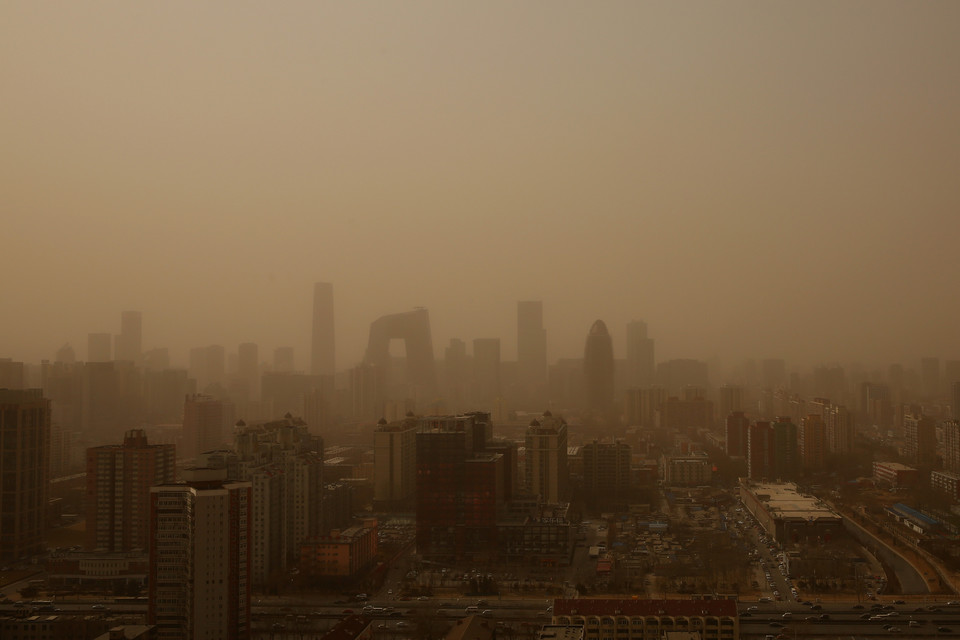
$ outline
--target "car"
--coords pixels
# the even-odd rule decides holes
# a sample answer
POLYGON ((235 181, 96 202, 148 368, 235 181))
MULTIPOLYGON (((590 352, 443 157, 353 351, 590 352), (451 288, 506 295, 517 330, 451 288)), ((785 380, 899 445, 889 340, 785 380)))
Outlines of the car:
POLYGON ((830 618, 829 614, 825 613, 821 613, 819 616, 819 619, 822 620, 829 620, 830 618))
POLYGON ((894 601, 894 604, 901 605, 906 604, 906 603, 904 600, 900 599, 894 601))
POLYGON ((941 633, 952 633, 951 628, 946 627, 942 626, 938 626, 940 627, 937 627, 937 631, 941 633))
POLYGON ((781 617, 785 619, 793 617, 792 616, 792 612, 786 611, 788 612, 784 612, 781 617))
POLYGON ((410 627, 409 623, 405 621, 401 621, 396 624, 396 628, 401 629, 405 629, 410 627))
POLYGON ((902 632, 902 629, 898 627, 890 627, 892 628, 888 629, 888 632, 893 633, 898 633, 902 632))
POLYGON ((99 604, 95 604, 90 607, 94 610, 105 610, 107 606, 97 603, 99 604))
POLYGON ((865 608, 864 605, 860 604, 857 604, 852 607, 852 608, 856 610, 861 610, 865 608))
POLYGON ((350 609, 343 609, 342 613, 345 614, 353 614, 354 612, 354 610, 350 609))
POLYGON ((769 623, 770 628, 771 627, 777 628, 781 628, 784 626, 781 622, 773 621, 769 623))
POLYGON ((811 606, 811 610, 822 610, 822 605, 818 604, 813 604, 815 605, 811 606))
POLYGON ((424 595, 420 595, 422 596, 418 596, 417 599, 419 601, 425 601, 429 600, 429 597, 424 595))
POLYGON ((921 622, 917 620, 911 620, 908 622, 908 626, 913 627, 917 627, 921 626, 921 622))
POLYGON ((861 621, 862 620, 869 620, 872 618, 872 614, 868 613, 865 613, 860 616, 861 621))
POLYGON ((756 605, 752 605, 748 607, 747 611, 756 611, 758 610, 758 606, 756 605))

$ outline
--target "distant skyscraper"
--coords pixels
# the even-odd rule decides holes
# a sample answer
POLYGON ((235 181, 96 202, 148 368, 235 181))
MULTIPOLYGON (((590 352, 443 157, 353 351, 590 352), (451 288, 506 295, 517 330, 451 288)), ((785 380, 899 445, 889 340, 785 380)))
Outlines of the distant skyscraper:
POLYGON ((407 384, 414 389, 418 397, 427 402, 436 400, 437 382, 429 317, 427 309, 420 307, 412 311, 393 314, 380 317, 371 324, 367 349, 365 356, 365 363, 374 364, 386 373, 387 379, 392 381, 391 370, 392 359, 389 349, 391 339, 403 338, 405 344, 407 384))
POLYGON ((936 423, 934 419, 921 413, 904 415, 904 457, 911 463, 928 467, 934 464, 936 457, 936 423))
POLYGON ((125 311, 121 313, 121 331, 118 337, 117 348, 115 355, 115 360, 127 361, 138 363, 142 352, 142 319, 141 312, 137 311, 125 311))
POLYGON ((709 386, 708 366, 706 362, 690 359, 675 359, 657 363, 657 377, 661 385, 665 387, 671 395, 678 395, 685 387, 697 387, 705 389, 709 386))
POLYGON ((108 333, 89 333, 87 341, 87 362, 107 362, 112 360, 112 336, 108 333))
POLYGON ((126 432, 123 445, 106 445, 87 449, 86 466, 86 536, 88 549, 120 552, 138 549, 145 551, 149 548, 150 502, 150 486, 174 482, 176 474, 174 444, 149 445, 144 431, 137 429, 126 432))
POLYGON ((950 472, 960 472, 960 421, 955 420, 946 421, 943 425, 943 434, 944 456, 943 463, 944 469, 950 472))
POLYGON ((655 373, 654 348, 654 341, 648 337, 647 322, 636 320, 627 324, 626 362, 628 375, 627 386, 634 387, 646 387, 653 384, 655 373))
POLYGON ((775 448, 774 433, 770 423, 763 421, 749 425, 747 432, 746 454, 748 469, 748 476, 754 480, 770 480, 775 478, 774 471, 775 448))
POLYGON ((224 441, 224 432, 225 410, 224 403, 209 396, 196 394, 187 396, 184 403, 182 447, 181 458, 194 458, 201 453, 221 446, 224 441))
POLYGON ((0 562, 7 564, 23 560, 44 550, 44 535, 46 527, 49 474, 51 415, 51 404, 49 399, 44 398, 41 389, 18 390, 0 389, 0 467, 2 482, 0 493, 0 562))
POLYGON ((784 480, 790 480, 795 478, 799 467, 799 455, 798 426, 787 416, 779 416, 772 425, 774 444, 774 459, 773 472, 775 477, 784 480))
POLYGON ((335 347, 333 290, 331 283, 317 282, 314 286, 311 365, 311 374, 316 375, 335 375, 335 347))
POLYGON ((157 626, 157 639, 195 640, 203 638, 246 639, 251 638, 250 592, 252 540, 248 530, 252 519, 252 486, 250 482, 229 482, 226 469, 188 469, 183 472, 185 483, 156 485, 150 489, 152 541, 150 545, 148 616, 149 623, 157 626))
POLYGON ((542 397, 547 377, 546 332, 543 326, 543 306, 541 301, 519 301, 517 309, 517 350, 520 385, 525 391, 525 401, 532 402, 542 397))
POLYGON ((785 360, 778 358, 768 358, 761 361, 761 383, 764 388, 769 388, 774 389, 786 386, 787 382, 786 367, 785 360))
POLYGON ((613 411, 614 389, 614 361, 612 339, 603 320, 596 320, 589 331, 585 344, 583 365, 585 386, 585 398, 587 411, 609 416, 613 411))
POLYGON ((226 378, 226 361, 225 350, 222 345, 212 345, 205 347, 191 348, 189 355, 189 376, 197 381, 197 390, 204 392, 211 386, 223 386, 226 378))
POLYGON ((722 385, 718 391, 718 417, 721 423, 733 412, 742 411, 744 407, 743 396, 743 387, 732 385, 722 385))
POLYGON ((416 484, 416 422, 413 418, 387 424, 384 419, 374 431, 374 500, 394 507, 414 502, 416 484))

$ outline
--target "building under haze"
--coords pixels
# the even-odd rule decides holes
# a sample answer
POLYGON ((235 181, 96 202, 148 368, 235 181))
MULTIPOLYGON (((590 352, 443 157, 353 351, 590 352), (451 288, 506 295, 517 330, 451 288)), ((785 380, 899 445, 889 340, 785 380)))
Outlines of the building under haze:
POLYGON ((546 332, 543 325, 543 305, 541 301, 519 301, 517 305, 517 356, 519 383, 522 390, 522 400, 526 403, 532 403, 541 400, 545 391, 547 376, 546 332))
POLYGON ((436 400, 437 386, 435 365, 428 311, 421 307, 411 311, 383 316, 374 321, 371 325, 364 363, 375 365, 385 372, 389 385, 395 381, 390 352, 390 342, 395 339, 402 339, 405 345, 406 359, 406 376, 402 386, 413 391, 415 397, 428 401, 436 400))
POLYGON ((556 504, 567 500, 567 485, 569 478, 567 459, 567 423, 560 417, 554 417, 548 410, 540 418, 532 421, 525 431, 525 484, 528 492, 541 498, 544 503, 556 504))
POLYGON ((590 510, 595 513, 608 510, 625 510, 630 497, 631 485, 631 447, 624 442, 599 442, 595 440, 582 446, 584 489, 584 498, 590 510))
POLYGON ((318 282, 314 284, 313 305, 311 355, 311 374, 316 375, 335 375, 334 305, 332 283, 318 282))
POLYGON ((253 517, 251 482, 228 482, 226 469, 195 468, 183 471, 184 482, 159 485, 150 489, 150 511, 152 539, 150 544, 148 622, 157 626, 157 639, 198 640, 204 638, 245 639, 251 636, 250 587, 252 551, 248 527, 253 517))
POLYGON ((626 358, 627 378, 626 383, 628 387, 647 387, 653 384, 655 375, 654 342, 648 335, 647 322, 636 320, 628 323, 626 329, 626 358))
POLYGON ((218 448, 224 441, 225 431, 224 427, 229 420, 229 414, 232 408, 226 402, 201 394, 187 395, 184 401, 183 414, 182 446, 179 454, 182 459, 193 459, 202 452, 218 448))
POLYGON ((13 390, 0 388, 0 477, 2 484, 0 495, 0 562, 6 564, 20 561, 44 551, 49 474, 49 452, 51 404, 40 389, 13 390))
POLYGON ((108 333, 89 333, 87 337, 87 362, 107 362, 112 360, 112 336, 108 333))
POLYGON ((149 547, 150 503, 150 486, 174 482, 176 474, 176 458, 174 444, 149 445, 144 430, 137 429, 127 431, 122 445, 106 445, 86 449, 86 549, 119 552, 135 550, 147 551, 149 547))
POLYGON ((388 508, 400 508, 412 506, 416 491, 416 436, 417 424, 415 419, 407 417, 403 420, 391 423, 381 420, 374 432, 374 500, 388 508))
POLYGON ((584 349, 583 371, 585 387, 585 407, 588 412, 607 417, 613 415, 614 409, 614 361, 612 339, 603 320, 596 320, 589 331, 584 349))
POLYGON ((121 333, 116 337, 115 360, 126 361, 139 364, 142 352, 142 317, 140 311, 123 311, 121 315, 121 333))
POLYGON ((471 397, 473 405, 487 411, 498 413, 501 397, 501 347, 499 338, 478 338, 473 340, 473 381, 471 397))

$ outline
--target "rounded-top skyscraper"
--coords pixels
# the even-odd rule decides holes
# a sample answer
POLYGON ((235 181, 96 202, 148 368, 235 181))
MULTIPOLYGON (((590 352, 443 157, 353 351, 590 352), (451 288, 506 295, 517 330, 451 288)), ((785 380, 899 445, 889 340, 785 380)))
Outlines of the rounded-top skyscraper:
POLYGON ((588 412, 608 415, 612 413, 614 401, 614 361, 612 339, 603 320, 596 320, 591 327, 586 340, 584 355, 584 372, 586 408, 588 412))

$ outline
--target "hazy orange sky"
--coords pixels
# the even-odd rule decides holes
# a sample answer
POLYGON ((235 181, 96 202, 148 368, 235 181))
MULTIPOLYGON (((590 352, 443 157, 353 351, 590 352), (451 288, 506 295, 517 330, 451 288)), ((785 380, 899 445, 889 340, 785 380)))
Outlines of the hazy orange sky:
POLYGON ((659 357, 784 357, 799 362, 887 361, 933 355, 960 357, 957 242, 960 224, 960 2, 556 2, 7 2, 0 3, 0 200, 4 284, 0 304, 0 356, 36 362, 69 341, 84 360, 87 332, 118 332, 120 310, 139 309, 144 313, 144 347, 167 346, 181 364, 189 346, 257 341, 266 360, 278 344, 297 347, 297 367, 307 370, 312 282, 334 282, 339 368, 360 359, 370 322, 381 314, 429 307, 437 355, 449 338, 502 337, 504 359, 515 359, 517 299, 543 299, 550 357, 579 356, 592 320, 604 319, 622 358, 625 323, 646 319, 659 357))

